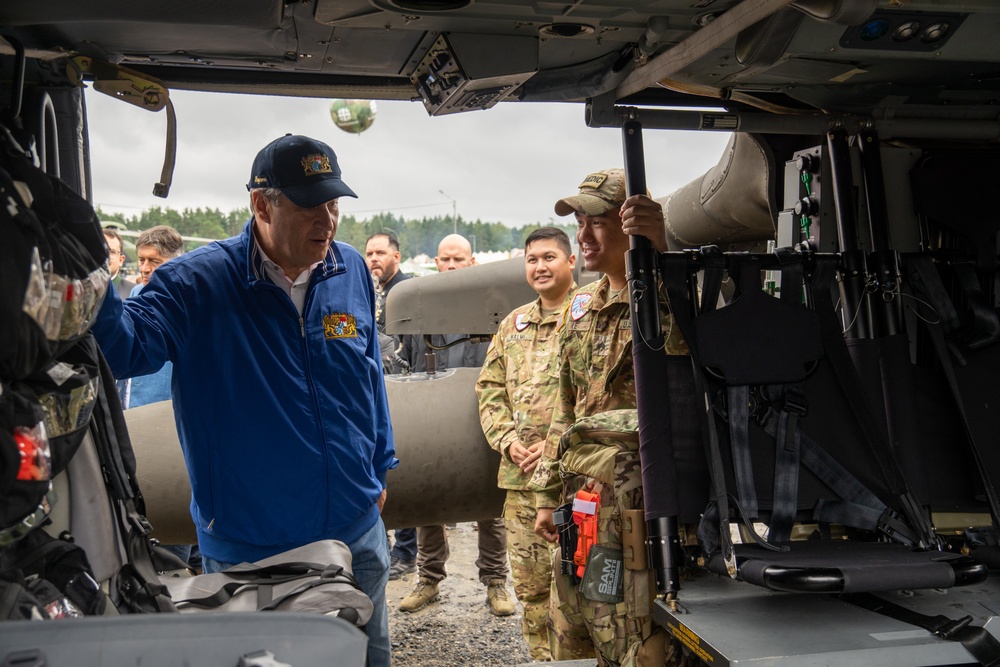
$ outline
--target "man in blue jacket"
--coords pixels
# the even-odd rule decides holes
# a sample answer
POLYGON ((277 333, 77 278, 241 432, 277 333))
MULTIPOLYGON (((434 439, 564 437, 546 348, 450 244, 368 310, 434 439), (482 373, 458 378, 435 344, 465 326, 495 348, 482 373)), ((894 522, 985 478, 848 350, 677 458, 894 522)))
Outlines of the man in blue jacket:
POLYGON ((153 372, 169 360, 173 362, 172 393, 176 424, 192 487, 191 507, 206 572, 215 572, 240 562, 257 560, 321 539, 339 539, 351 548, 355 576, 376 607, 368 628, 371 667, 391 664, 385 592, 390 561, 385 529, 379 515, 386 498, 386 472, 397 465, 378 346, 373 283, 363 257, 350 246, 334 241, 339 219, 339 197, 356 195, 343 181, 335 152, 326 144, 307 137, 286 135, 265 146, 255 158, 249 183, 252 216, 241 235, 197 249, 160 267, 140 294, 124 302, 110 289, 93 330, 117 378, 153 372))

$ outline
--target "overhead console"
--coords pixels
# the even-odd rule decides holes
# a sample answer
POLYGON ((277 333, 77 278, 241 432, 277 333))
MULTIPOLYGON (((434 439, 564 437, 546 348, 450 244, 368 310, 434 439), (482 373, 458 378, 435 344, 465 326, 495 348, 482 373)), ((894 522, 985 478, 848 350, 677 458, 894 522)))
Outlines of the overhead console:
POLYGON ((538 70, 538 41, 536 37, 476 34, 444 33, 439 35, 428 49, 409 78, 416 88, 429 114, 433 116, 489 108, 510 95, 538 70))

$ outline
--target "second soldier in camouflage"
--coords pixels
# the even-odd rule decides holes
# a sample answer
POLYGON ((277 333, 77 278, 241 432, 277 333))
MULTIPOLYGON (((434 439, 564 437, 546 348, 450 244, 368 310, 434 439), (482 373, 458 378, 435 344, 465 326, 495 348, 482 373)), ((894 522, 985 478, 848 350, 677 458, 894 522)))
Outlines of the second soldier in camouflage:
POLYGON ((533 659, 542 661, 593 656, 593 648, 585 633, 576 644, 564 642, 551 648, 550 626, 555 636, 566 636, 570 628, 558 610, 550 617, 550 589, 552 582, 552 545, 534 533, 536 515, 533 492, 527 484, 541 456, 551 418, 556 386, 552 370, 556 346, 556 322, 574 286, 573 273, 575 262, 567 235, 559 229, 548 227, 531 232, 525 243, 525 264, 528 283, 540 295, 537 300, 514 310, 502 321, 489 349, 477 386, 482 426, 490 446, 502 454, 497 485, 507 491, 503 515, 508 535, 507 546, 516 595, 523 608, 522 631, 533 659))

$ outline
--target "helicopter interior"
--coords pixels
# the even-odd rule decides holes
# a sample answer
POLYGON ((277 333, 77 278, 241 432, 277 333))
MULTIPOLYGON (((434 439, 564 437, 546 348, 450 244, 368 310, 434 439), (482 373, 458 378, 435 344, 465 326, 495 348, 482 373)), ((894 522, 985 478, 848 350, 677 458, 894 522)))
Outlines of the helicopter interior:
MULTIPOLYGON (((776 249, 797 248, 803 293, 795 298, 811 306, 808 286, 822 257, 836 257, 835 304, 840 326, 870 398, 856 441, 881 432, 887 450, 874 454, 877 465, 898 454, 888 479, 904 479, 928 512, 898 498, 893 508, 919 544, 978 558, 978 567, 944 575, 978 594, 964 608, 979 623, 995 617, 987 602, 997 588, 981 588, 986 569, 997 571, 1000 451, 995 434, 1000 338, 997 259, 1000 129, 1000 5, 990 0, 396 0, 231 0, 160 3, 7 0, 0 8, 0 121, 32 144, 39 164, 85 198, 90 194, 87 121, 81 86, 88 85, 140 107, 170 112, 170 90, 413 101, 433 116, 489 109, 499 103, 558 102, 580 106, 580 122, 591 126, 735 133, 717 166, 662 199, 671 247, 679 252, 675 298, 693 301, 700 319, 713 310, 696 305, 707 266, 717 269, 719 299, 736 303, 747 256, 755 262, 746 283, 782 297, 791 293, 788 266, 776 249)), ((504 310, 523 299, 471 288, 464 278, 500 269, 474 268, 468 274, 407 281, 393 291, 389 318, 403 322, 394 333, 494 332, 504 310), (446 320, 431 314, 435 308, 463 316, 446 320), (448 331, 426 328, 445 321, 448 331)), ((838 607, 830 624, 844 631, 843 646, 817 654, 818 635, 802 632, 784 648, 791 664, 849 664, 839 650, 865 650, 870 665, 905 647, 921 653, 921 664, 968 663, 964 649, 911 638, 890 646, 856 638, 851 612, 838 607)), ((728 593, 711 587, 689 599, 713 612, 694 632, 706 637, 744 627, 759 599, 724 602, 728 593)), ((764 589, 842 591, 845 575, 828 587, 828 574, 780 567, 759 576, 764 589)), ((695 643, 715 661, 755 657, 767 651, 750 623, 731 649, 695 643)), ((420 515, 413 504, 402 525, 445 517, 437 506, 420 515)), ((724 574, 747 565, 730 551, 715 569, 724 574)), ((679 628, 675 609, 659 606, 657 620, 679 628)), ((732 360, 731 351, 701 364, 707 373, 732 360)), ((704 384, 725 394, 734 383, 713 375, 704 384)), ((168 194, 171 131, 160 189, 168 194)), ((701 513, 708 497, 701 497, 683 513, 701 513)), ((742 526, 743 542, 753 543, 753 527, 742 526)), ((488 464, 474 483, 490 485, 488 464)), ((726 472, 730 489, 740 485, 736 472, 726 472)), ((753 463, 759 477, 775 463, 753 463)), ((927 602, 931 614, 946 603, 927 602)), ((803 342, 789 335, 787 348, 803 342)))

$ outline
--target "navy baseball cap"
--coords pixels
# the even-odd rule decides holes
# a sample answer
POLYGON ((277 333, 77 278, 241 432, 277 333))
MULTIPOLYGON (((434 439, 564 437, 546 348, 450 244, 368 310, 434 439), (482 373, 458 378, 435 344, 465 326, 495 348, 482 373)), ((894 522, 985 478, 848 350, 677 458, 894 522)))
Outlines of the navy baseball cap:
POLYGON ((247 189, 266 188, 277 188, 298 207, 311 208, 343 196, 358 197, 343 181, 336 155, 332 148, 325 143, 305 136, 288 134, 266 145, 256 156, 247 189))

